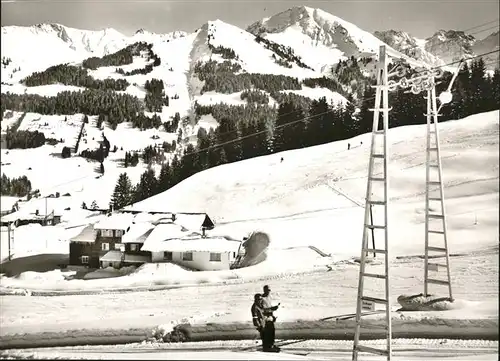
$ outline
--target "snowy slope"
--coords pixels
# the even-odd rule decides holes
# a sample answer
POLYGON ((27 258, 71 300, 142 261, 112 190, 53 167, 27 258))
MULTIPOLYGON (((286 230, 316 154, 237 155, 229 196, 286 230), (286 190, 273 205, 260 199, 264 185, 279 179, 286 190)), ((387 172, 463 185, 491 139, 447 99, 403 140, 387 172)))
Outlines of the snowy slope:
MULTIPOLYGON (((210 169, 192 176, 166 192, 133 205, 131 208, 145 211, 206 212, 218 223, 213 235, 229 235, 239 238, 258 228, 270 234, 272 240, 269 257, 292 259, 312 245, 336 258, 351 257, 358 254, 363 209, 358 205, 362 203, 366 184, 366 166, 368 159, 369 133, 353 139, 251 159, 210 169), (351 150, 347 151, 347 142, 351 143, 351 150), (336 236, 331 238, 333 228, 336 236)), ((441 124, 442 153, 449 226, 453 250, 469 249, 468 239, 476 239, 474 247, 487 246, 498 241, 498 134, 499 112, 495 111, 441 124)), ((52 198, 47 201, 48 212, 55 210, 62 213, 65 222, 62 226, 83 224, 85 215, 76 212, 84 201, 89 206, 94 199, 101 208, 107 206, 119 173, 126 171, 136 183, 145 165, 123 169, 115 162, 123 153, 112 153, 104 163, 106 171, 102 177, 93 172, 94 165, 77 156, 64 160, 50 155, 55 149, 51 146, 45 146, 36 150, 2 150, 2 171, 10 177, 27 174, 35 189, 40 188, 42 195, 71 193, 69 197, 52 198), (58 177, 46 177, 56 173, 58 177)), ((395 252, 399 254, 418 253, 420 236, 423 231, 423 204, 425 165, 424 139, 425 125, 396 128, 390 132, 392 159, 391 188, 393 233, 406 235, 403 239, 395 238, 395 252)), ((45 211, 44 199, 21 203, 21 212, 45 211)), ((293 268, 293 263, 282 262, 268 265, 274 271, 293 268)), ((306 268, 325 261, 312 251, 306 268)), ((116 139, 109 138, 112 145, 120 139, 131 139, 119 128, 116 134, 124 134, 116 139)), ((27 119, 21 126, 28 127, 27 119)))
MULTIPOLYGON (((342 254, 356 254, 361 237, 363 209, 357 205, 363 202, 366 184, 366 170, 370 140, 368 133, 353 139, 251 159, 210 169, 192 176, 166 192, 133 205, 131 209, 150 211, 162 210, 175 212, 204 211, 218 222, 217 232, 243 234, 256 228, 269 232, 273 240, 271 246, 280 249, 288 247, 314 245, 327 253, 342 254), (347 151, 347 142, 353 146, 347 151), (337 236, 332 239, 333 228, 337 236)), ((449 213, 449 225, 454 248, 469 248, 467 241, 471 236, 488 244, 498 242, 498 222, 496 215, 498 208, 498 137, 499 112, 495 111, 441 124, 441 133, 443 168, 449 213), (481 226, 474 226, 474 215, 481 226)), ((423 231, 423 195, 425 191, 425 125, 396 128, 390 132, 391 152, 391 196, 393 207, 391 213, 394 234, 405 233, 405 238, 396 239, 398 252, 405 253, 421 248, 411 239, 420 239, 423 231)))
MULTIPOLYGON (((291 63, 291 68, 284 67, 276 63, 273 57, 277 53, 266 48, 264 44, 257 42, 255 35, 232 25, 226 23, 220 20, 206 22, 199 30, 193 42, 190 59, 192 65, 198 62, 216 61, 221 62, 225 60, 220 54, 214 54, 209 46, 216 48, 220 46, 234 51, 237 59, 231 59, 231 62, 239 64, 242 72, 291 76, 301 80, 305 78, 314 78, 323 76, 321 71, 314 70, 301 67, 295 63, 291 63)), ((221 102, 238 105, 243 105, 247 102, 240 99, 241 92, 230 94, 219 94, 212 92, 200 94, 201 86, 195 76, 191 73, 190 90, 194 100, 203 105, 214 104, 221 102)), ((324 88, 305 89, 296 93, 314 99, 324 96, 335 104, 346 103, 346 99, 339 94, 324 88)), ((269 105, 274 105, 276 103, 271 97, 269 105)))
POLYGON ((308 69, 305 69, 293 64, 291 69, 285 68, 275 63, 272 58, 274 52, 265 48, 262 44, 256 42, 253 34, 232 25, 216 20, 207 23, 207 34, 210 38, 210 43, 215 47, 220 45, 234 50, 243 69, 250 73, 273 74, 281 74, 296 77, 300 79, 317 76, 318 74, 308 69))

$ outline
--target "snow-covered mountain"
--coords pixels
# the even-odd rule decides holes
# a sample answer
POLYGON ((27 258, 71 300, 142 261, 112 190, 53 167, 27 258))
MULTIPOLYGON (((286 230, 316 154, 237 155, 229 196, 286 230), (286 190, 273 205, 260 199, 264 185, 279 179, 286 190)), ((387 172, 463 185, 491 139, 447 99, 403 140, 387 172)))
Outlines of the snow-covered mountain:
POLYGON ((432 36, 426 39, 425 46, 426 50, 442 59, 447 63, 456 61, 466 57, 472 57, 475 55, 472 48, 477 39, 473 36, 467 34, 462 31, 448 30, 449 31, 440 30, 432 36))
POLYGON ((150 41, 156 39, 170 40, 185 36, 186 33, 178 31, 166 34, 156 34, 143 31, 138 31, 134 36, 129 37, 111 28, 96 31, 77 29, 54 23, 48 24, 44 23, 27 27, 19 26, 2 26, 1 39, 1 53, 3 58, 8 58, 12 61, 6 66, 2 68, 2 79, 6 80, 11 79, 11 75, 17 79, 21 79, 36 71, 41 71, 51 66, 64 63, 76 63, 90 57, 101 57, 115 52, 137 41, 150 41))
MULTIPOLYGON (((264 37, 276 43, 293 48, 296 54, 302 58, 303 62, 310 66, 315 70, 326 71, 330 70, 331 65, 351 57, 374 57, 378 53, 380 45, 385 45, 382 41, 372 34, 353 24, 320 9, 315 9, 305 6, 292 8, 268 18, 263 19, 250 25, 247 29, 250 33, 264 37)), ((387 50, 388 55, 397 58, 403 57, 411 63, 417 63, 389 46, 387 50)))
POLYGON ((2 27, 1 40, 1 56, 12 59, 10 66, 2 70, 2 79, 9 79, 14 69, 22 68, 17 75, 23 77, 35 71, 43 70, 50 66, 68 62, 77 62, 92 56, 101 56, 115 52, 129 44, 127 37, 115 30, 110 28, 99 31, 81 30, 68 27, 58 24, 39 24, 28 27, 16 26, 8 26, 2 27))
POLYGON ((416 38, 407 33, 408 32, 393 30, 388 30, 386 31, 375 31, 374 35, 383 42, 397 50, 415 59, 431 65, 438 66, 444 64, 443 60, 429 52, 425 48, 425 40, 416 38))
MULTIPOLYGON (((499 32, 492 33, 484 39, 480 40, 471 35, 461 31, 449 30, 440 30, 430 37, 426 39, 419 39, 403 31, 393 29, 384 31, 375 31, 374 34, 377 38, 399 51, 418 60, 431 64, 437 65, 454 62, 463 58, 470 58, 482 54, 497 50, 499 46, 499 32)), ((498 53, 488 55, 483 57, 488 69, 493 69, 498 66, 498 53)))

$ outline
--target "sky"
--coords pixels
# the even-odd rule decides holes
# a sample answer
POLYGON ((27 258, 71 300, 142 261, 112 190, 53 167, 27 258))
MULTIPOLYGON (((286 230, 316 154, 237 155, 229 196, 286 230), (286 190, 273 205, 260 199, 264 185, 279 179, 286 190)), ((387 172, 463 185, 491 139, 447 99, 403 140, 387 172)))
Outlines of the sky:
POLYGON ((314 8, 319 8, 354 24, 367 31, 395 29, 405 31, 418 38, 427 38, 440 29, 466 30, 475 27, 469 32, 478 38, 483 38, 498 30, 498 21, 478 28, 475 26, 498 20, 499 0, 325 0, 321 1, 300 0, 110 0, 1 0, 1 25, 32 25, 40 23, 58 23, 79 29, 100 30, 106 28, 113 28, 129 36, 141 28, 158 33, 164 33, 176 30, 192 32, 208 21, 218 19, 243 28, 260 19, 271 16, 294 6, 305 5, 314 8))

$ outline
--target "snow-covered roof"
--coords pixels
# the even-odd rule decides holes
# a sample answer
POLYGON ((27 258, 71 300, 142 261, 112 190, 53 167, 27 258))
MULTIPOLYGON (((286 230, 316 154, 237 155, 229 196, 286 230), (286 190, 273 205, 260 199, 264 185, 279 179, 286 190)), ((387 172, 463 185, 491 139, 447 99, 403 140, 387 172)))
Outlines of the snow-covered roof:
MULTIPOLYGON (((12 220, 23 219, 32 219, 38 209, 39 214, 44 216, 45 214, 50 215, 53 211, 55 215, 61 215, 65 209, 72 206, 72 201, 71 197, 64 197, 62 196, 57 198, 32 198, 31 200, 27 201, 20 202, 19 205, 20 210, 16 212, 17 218, 12 220)), ((2 204, 3 202, 3 196, 2 198, 2 204)))
POLYGON ((191 232, 187 230, 181 226, 175 223, 165 223, 163 224, 158 224, 149 235, 146 239, 142 248, 142 250, 148 251, 152 251, 152 249, 156 249, 157 245, 169 240, 178 238, 182 238, 188 236, 191 232))
POLYGON ((19 197, 3 196, 1 196, 0 199, 0 211, 2 212, 11 211, 13 207, 19 199, 19 197))
POLYGON ((108 252, 104 255, 104 256, 100 258, 100 261, 111 262, 119 262, 123 260, 124 262, 137 263, 142 263, 147 262, 149 261, 149 257, 144 255, 130 254, 124 254, 121 252, 116 250, 112 250, 108 252))
POLYGON ((151 223, 157 221, 158 219, 167 217, 167 218, 171 219, 171 215, 165 214, 152 214, 144 212, 142 212, 135 215, 134 220, 135 223, 145 222, 149 222, 151 223))
POLYGON ((13 222, 19 219, 33 218, 31 217, 34 216, 22 209, 21 210, 2 216, 2 221, 7 222, 13 222))
POLYGON ((94 243, 96 238, 96 232, 93 225, 91 223, 90 225, 77 227, 81 230, 80 231, 77 235, 69 239, 72 243, 73 242, 94 243))
POLYGON ((201 230, 202 226, 210 228, 213 227, 213 221, 209 218, 207 214, 195 214, 177 213, 175 216, 175 223, 181 225, 189 230, 194 231, 201 230))
POLYGON ((121 230, 126 231, 132 224, 134 218, 134 214, 124 213, 114 213, 106 217, 94 225, 94 229, 99 230, 109 229, 112 230, 121 230))
POLYGON ((166 251, 175 252, 206 252, 219 253, 238 252, 241 242, 237 241, 228 240, 222 237, 209 237, 205 238, 198 237, 194 238, 184 238, 170 240, 157 245, 157 249, 153 250, 156 252, 166 251))
MULTIPOLYGON (((6 215, 2 216, 1 220, 4 222, 14 222, 18 220, 44 220, 46 216, 45 217, 45 213, 39 213, 37 216, 36 213, 31 213, 25 209, 21 208, 20 210, 6 215)), ((55 215, 51 212, 47 212, 47 219, 51 219, 55 215)), ((56 217, 59 214, 55 214, 56 217)))
POLYGON ((147 222, 139 223, 134 224, 130 227, 129 231, 122 236, 122 243, 144 243, 144 242, 155 228, 151 223, 147 222))
POLYGON ((114 250, 112 250, 108 252, 103 256, 99 259, 100 261, 113 262, 120 262, 122 259, 122 254, 120 251, 114 250))

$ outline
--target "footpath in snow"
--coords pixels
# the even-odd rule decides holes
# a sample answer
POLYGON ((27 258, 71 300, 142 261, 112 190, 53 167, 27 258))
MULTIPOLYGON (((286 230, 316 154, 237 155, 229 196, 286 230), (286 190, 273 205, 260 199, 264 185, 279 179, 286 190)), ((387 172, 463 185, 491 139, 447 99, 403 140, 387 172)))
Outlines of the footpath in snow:
MULTIPOLYGON (((485 312, 481 313, 478 308, 483 309, 487 304, 477 303, 466 307, 454 310, 429 312, 393 312, 392 328, 393 338, 422 338, 437 339, 441 338, 464 339, 498 340, 499 336, 498 316, 485 312)), ((7 335, 0 337, 0 348, 5 349, 39 347, 124 344, 132 342, 153 341, 153 334, 166 334, 172 330, 172 324, 161 326, 152 330, 147 328, 115 330, 105 329, 89 329, 71 330, 64 332, 48 332, 7 335)), ((353 340, 355 323, 352 313, 315 321, 311 320, 300 320, 277 323, 276 337, 283 340, 308 339, 353 340)), ((253 326, 249 323, 224 323, 198 322, 189 326, 191 330, 189 340, 193 342, 235 340, 251 340, 256 338, 257 334, 253 326)), ((376 339, 385 337, 385 330, 381 327, 385 322, 385 314, 381 312, 364 316, 364 325, 362 329, 361 339, 376 339)))
MULTIPOLYGON (((283 351, 279 354, 271 354, 260 352, 256 352, 258 343, 254 341, 224 341, 200 343, 164 344, 137 344, 101 346, 61 347, 37 349, 11 350, 0 352, 0 357, 15 359, 131 359, 150 359, 166 360, 170 359, 209 360, 341 360, 350 359, 352 352, 352 341, 308 340, 277 341, 283 351)), ((498 360, 498 341, 438 339, 393 339, 393 360, 410 361, 436 359, 445 359, 451 361, 461 361, 468 360, 489 361, 498 360)), ((368 346, 380 348, 385 347, 385 339, 362 342, 368 346)), ((362 360, 386 360, 380 356, 363 354, 362 360)))

